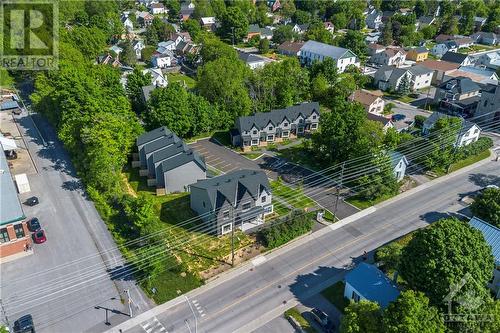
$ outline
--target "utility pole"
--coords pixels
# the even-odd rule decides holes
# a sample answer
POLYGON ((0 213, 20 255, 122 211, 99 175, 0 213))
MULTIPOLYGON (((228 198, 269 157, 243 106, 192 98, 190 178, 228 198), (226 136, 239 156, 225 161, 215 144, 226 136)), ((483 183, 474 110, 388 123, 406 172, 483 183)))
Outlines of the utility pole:
MULTIPOLYGON (((462 132, 465 121, 464 119, 460 118, 461 122, 460 124, 460 128, 457 134, 456 141, 455 139, 455 144, 453 150, 452 156, 455 156, 457 150, 459 145, 460 137, 460 136, 462 132)), ((447 169, 447 175, 448 173, 449 175, 451 166, 453 163, 451 160, 450 162, 447 169)))
POLYGON ((130 291, 131 290, 127 289, 123 291, 127 294, 128 301, 127 301, 129 309, 129 313, 130 317, 133 317, 132 306, 131 307, 132 301, 132 300, 130 296, 130 291))
POLYGON ((336 214, 338 205, 340 194, 340 189, 342 185, 343 181, 344 172, 345 166, 345 161, 343 161, 341 166, 340 183, 337 185, 336 198, 334 209, 334 220, 337 218, 338 221, 336 214))
POLYGON ((197 333, 197 318, 190 301, 189 302, 189 298, 185 295, 183 296, 185 297, 188 304, 192 312, 194 318, 195 324, 195 333, 197 333))
POLYGON ((231 210, 230 208, 231 216, 231 266, 234 267, 234 256, 235 258, 234 249, 234 233, 235 223, 234 212, 234 208, 231 204, 231 210))
POLYGON ((191 329, 187 320, 184 321, 189 331, 189 333, 192 333, 191 329))
POLYGON ((232 35, 232 45, 234 48, 234 27, 231 27, 232 35))

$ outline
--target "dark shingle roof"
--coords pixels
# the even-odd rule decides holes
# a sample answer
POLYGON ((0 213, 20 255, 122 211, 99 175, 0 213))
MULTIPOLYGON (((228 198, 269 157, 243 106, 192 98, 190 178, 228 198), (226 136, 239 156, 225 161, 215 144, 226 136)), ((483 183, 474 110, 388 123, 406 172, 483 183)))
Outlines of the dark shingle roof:
POLYGON ((383 116, 371 113, 367 113, 367 118, 372 121, 381 122, 384 126, 391 122, 391 120, 390 119, 383 116))
POLYGON ((451 52, 447 51, 442 57, 441 60, 443 61, 447 61, 461 64, 468 56, 468 55, 460 53, 455 52, 451 52))
POLYGON ((462 118, 449 115, 439 112, 433 112, 431 116, 427 118, 424 122, 424 126, 428 128, 432 128, 439 119, 446 118, 457 118, 461 119, 462 123, 461 128, 459 135, 461 135, 468 131, 469 129, 475 125, 479 127, 478 125, 462 118))
POLYGON ((452 93, 457 93, 462 94, 476 91, 480 90, 480 86, 473 81, 467 77, 456 77, 441 83, 438 87, 442 89, 446 90, 452 93))
POLYGON ((147 144, 144 147, 144 153, 147 154, 154 151, 158 150, 164 147, 167 147, 173 144, 180 142, 182 140, 176 135, 172 133, 171 134, 147 144))
POLYGON ((410 66, 409 71, 414 75, 423 75, 431 73, 433 73, 433 70, 429 69, 426 67, 420 65, 416 65, 411 67, 410 66))
POLYGON ((264 128, 269 122, 270 122, 276 125, 282 122, 285 118, 291 121, 295 120, 301 113, 303 117, 309 117, 315 110, 319 115, 320 111, 319 104, 318 102, 311 102, 292 106, 282 109, 273 110, 269 112, 261 113, 257 113, 251 116, 239 117, 237 120, 238 128, 243 131, 248 131, 252 128, 254 124, 260 129, 264 128))
POLYGON ((204 180, 201 180, 189 186, 206 190, 211 203, 212 207, 216 206, 218 196, 222 196, 233 205, 239 191, 246 189, 252 197, 256 198, 261 187, 263 187, 268 191, 270 191, 270 187, 268 179, 266 175, 263 171, 251 170, 239 170, 237 171, 231 172, 224 175, 204 180))
POLYGON ((342 47, 338 47, 323 43, 317 42, 318 41, 309 40, 302 46, 301 51, 306 51, 321 55, 324 57, 329 57, 333 59, 339 59, 343 57, 347 54, 348 55, 357 56, 351 51, 342 47))
POLYGON ((168 135, 172 133, 167 127, 163 126, 158 128, 151 131, 145 133, 138 137, 136 141, 137 145, 142 145, 159 138, 163 136, 168 135))
POLYGON ((162 162, 161 166, 163 173, 193 161, 201 168, 206 171, 206 167, 205 162, 201 156, 197 153, 190 149, 182 154, 181 155, 170 158, 162 162))
POLYGON ((153 153, 153 163, 157 163, 176 155, 177 155, 181 153, 186 153, 191 150, 190 149, 184 142, 181 141, 173 145, 168 146, 164 149, 157 151, 153 153))
POLYGON ((246 63, 260 62, 265 60, 264 59, 260 57, 253 54, 244 52, 242 51, 238 51, 239 58, 246 63))

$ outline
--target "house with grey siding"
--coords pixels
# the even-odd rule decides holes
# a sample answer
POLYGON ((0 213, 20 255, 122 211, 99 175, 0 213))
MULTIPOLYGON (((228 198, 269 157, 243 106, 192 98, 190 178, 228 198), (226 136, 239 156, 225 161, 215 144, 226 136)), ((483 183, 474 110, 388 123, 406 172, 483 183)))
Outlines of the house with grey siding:
POLYGON ((190 206, 200 217, 203 222, 207 225, 207 230, 211 233, 219 235, 223 235, 231 232, 234 228, 238 228, 244 231, 264 223, 264 216, 272 213, 273 211, 271 188, 267 176, 263 171, 247 170, 239 170, 209 179, 199 181, 190 185, 190 206))
POLYGON ((407 159, 404 155, 399 152, 395 151, 389 151, 388 154, 391 161, 391 165, 395 177, 398 182, 402 180, 403 180, 404 177, 406 172, 406 169, 409 164, 408 160, 407 159))
POLYGON ((276 142, 280 142, 286 139, 293 139, 317 130, 319 126, 320 110, 319 103, 315 102, 305 103, 292 106, 282 109, 273 110, 269 112, 257 113, 251 116, 245 116, 237 118, 235 124, 235 128, 230 132, 232 145, 242 147, 244 151, 249 150, 254 146, 267 146, 268 143, 276 142))
POLYGON ((133 162, 133 166, 140 168, 139 175, 148 177, 147 182, 148 186, 156 186, 157 195, 161 195, 178 192, 184 192, 188 191, 189 185, 201 179, 206 179, 206 165, 202 157, 186 145, 180 138, 165 127, 161 127, 144 134, 137 139, 137 146, 138 152, 136 156, 138 160, 133 162))

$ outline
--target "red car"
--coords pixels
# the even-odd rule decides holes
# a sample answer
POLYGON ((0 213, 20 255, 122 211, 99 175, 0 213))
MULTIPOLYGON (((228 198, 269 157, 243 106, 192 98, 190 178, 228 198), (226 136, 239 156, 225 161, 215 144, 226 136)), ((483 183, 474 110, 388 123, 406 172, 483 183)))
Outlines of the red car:
POLYGON ((42 229, 41 229, 34 233, 33 234, 33 240, 36 244, 40 244, 45 242, 47 240, 46 238, 45 231, 42 229))

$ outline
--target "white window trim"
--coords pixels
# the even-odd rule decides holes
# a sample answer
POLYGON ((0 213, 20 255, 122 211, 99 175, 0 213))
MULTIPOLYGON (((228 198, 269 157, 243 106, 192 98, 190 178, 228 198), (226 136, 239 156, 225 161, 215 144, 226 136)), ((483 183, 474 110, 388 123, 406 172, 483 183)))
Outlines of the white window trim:
POLYGON ((284 138, 288 138, 290 133, 289 131, 283 131, 282 134, 283 139, 284 138), (285 134, 286 132, 286 136, 285 134))
POLYGON ((230 218, 229 211, 230 210, 226 210, 226 211, 223 211, 222 216, 224 220, 228 220, 230 218), (227 212, 228 216, 226 217, 224 216, 226 212, 227 212))
POLYGON ((297 133, 299 134, 304 133, 304 127, 297 127, 297 133))
POLYGON ((311 129, 317 129, 317 125, 318 124, 315 123, 311 124, 311 129))
POLYGON ((266 140, 268 142, 274 142, 275 136, 273 135, 267 135, 266 140), (273 137, 272 138, 270 141, 269 137, 273 137))
POLYGON ((227 223, 221 226, 221 234, 223 235, 228 233, 232 231, 232 223, 227 223), (229 226, 229 230, 225 231, 223 230, 228 226, 229 226))
POLYGON ((259 139, 252 139, 251 142, 251 146, 258 146, 259 144, 259 139), (254 141, 257 141, 255 144, 254 141))

